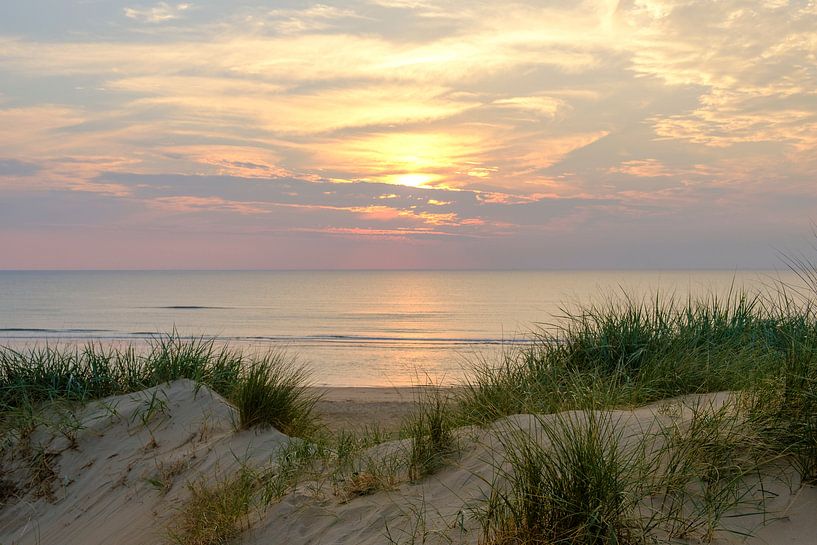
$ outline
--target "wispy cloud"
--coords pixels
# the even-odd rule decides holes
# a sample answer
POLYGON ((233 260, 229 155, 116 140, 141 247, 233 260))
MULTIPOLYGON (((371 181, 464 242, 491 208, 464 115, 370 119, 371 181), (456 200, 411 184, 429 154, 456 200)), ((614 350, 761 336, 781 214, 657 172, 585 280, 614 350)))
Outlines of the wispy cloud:
POLYGON ((267 14, 274 29, 278 32, 286 34, 292 34, 321 31, 336 27, 337 22, 350 19, 363 19, 364 17, 352 10, 324 4, 315 4, 305 9, 274 9, 267 14))
POLYGON ((124 13, 128 18, 143 22, 152 23, 161 23, 179 18, 191 7, 191 3, 182 3, 170 4, 166 2, 160 2, 149 7, 128 7, 124 8, 124 13))
POLYGON ((608 172, 625 174, 630 176, 650 178, 657 177, 663 177, 672 176, 673 172, 666 167, 663 163, 654 159, 644 159, 640 160, 631 160, 622 162, 620 165, 610 168, 608 172))

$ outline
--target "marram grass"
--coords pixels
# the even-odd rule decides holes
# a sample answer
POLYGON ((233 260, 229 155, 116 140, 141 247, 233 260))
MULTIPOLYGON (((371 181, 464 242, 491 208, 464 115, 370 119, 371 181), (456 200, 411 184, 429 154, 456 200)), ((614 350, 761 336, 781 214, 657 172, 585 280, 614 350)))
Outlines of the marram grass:
POLYGON ((487 482, 489 494, 476 510, 485 545, 635 545, 693 540, 711 541, 719 533, 732 531, 725 520, 737 511, 762 513, 764 496, 762 471, 776 455, 745 417, 745 410, 737 399, 723 404, 685 405, 691 416, 684 422, 668 419, 639 424, 636 434, 628 424, 626 413, 605 411, 571 411, 506 422, 499 429, 500 446, 495 454, 493 480, 487 482))
POLYGON ((242 466, 236 474, 222 479, 213 486, 202 480, 193 482, 188 485, 191 496, 178 515, 174 526, 168 529, 171 542, 178 545, 225 545, 234 541, 249 525, 250 513, 254 504, 254 499, 259 487, 258 476, 246 466, 242 466))
POLYGON ((146 351, 137 351, 132 345, 121 348, 89 343, 82 347, 34 346, 18 350, 0 346, 0 415, 21 410, 29 410, 45 403, 57 401, 81 402, 134 392, 175 380, 185 378, 209 387, 236 405, 242 427, 265 425, 274 426, 285 432, 300 435, 309 433, 318 427, 313 409, 316 399, 308 389, 308 372, 283 352, 271 352, 262 356, 249 356, 238 350, 216 344, 215 340, 201 337, 187 338, 173 332, 152 338, 146 351))
POLYGON ((604 303, 566 311, 556 324, 537 333, 531 346, 506 353, 499 363, 483 361, 477 363, 462 389, 459 401, 460 419, 468 423, 486 423, 506 415, 521 413, 548 413, 566 409, 639 405, 684 394, 747 389, 765 378, 779 375, 802 350, 804 339, 817 334, 817 320, 810 308, 792 305, 782 308, 763 298, 745 293, 734 293, 727 297, 680 301, 672 297, 657 296, 649 301, 624 296, 604 303))
POLYGON ((241 371, 232 391, 231 400, 239 410, 241 426, 245 428, 256 426, 272 426, 288 435, 303 436, 308 435, 316 430, 316 418, 313 409, 319 397, 309 392, 309 372, 305 367, 297 365, 281 351, 269 354, 251 363, 241 371))

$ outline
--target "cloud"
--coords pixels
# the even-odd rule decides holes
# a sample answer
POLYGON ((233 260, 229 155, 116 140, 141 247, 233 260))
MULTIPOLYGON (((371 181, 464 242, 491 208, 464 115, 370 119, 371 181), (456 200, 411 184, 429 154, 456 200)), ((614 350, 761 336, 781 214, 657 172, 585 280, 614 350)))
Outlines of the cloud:
POLYGON ((559 110, 565 108, 565 102, 557 98, 545 96, 529 96, 525 97, 514 97, 501 99, 494 101, 494 104, 504 107, 527 111, 546 117, 554 117, 559 110))
POLYGON ((69 146, 64 136, 59 134, 62 129, 83 122, 86 118, 82 111, 74 108, 53 104, 43 104, 31 106, 0 108, 0 144, 5 154, 14 154, 18 157, 27 156, 38 156, 45 152, 51 152, 56 148, 64 148, 69 146))
MULTIPOLYGON (((36 14, 24 3, 11 3, 9 21, 32 19, 39 24, 12 28, 0 22, 0 80, 6 83, 0 104, 0 201, 48 198, 91 216, 95 210, 128 210, 121 220, 105 214, 110 228, 157 229, 299 237, 324 250, 323 237, 376 240, 381 237, 407 244, 451 244, 436 259, 475 254, 471 241, 500 239, 523 254, 551 244, 547 232, 579 241, 604 233, 625 241, 644 241, 638 227, 655 230, 659 220, 682 229, 692 216, 701 234, 727 228, 715 205, 730 209, 736 234, 761 215, 784 226, 816 204, 817 138, 817 9, 808 2, 668 0, 589 0, 575 3, 378 0, 315 4, 206 1, 193 4, 175 2, 118 4, 106 10, 36 14)), ((505 263, 509 255, 498 246, 486 252, 505 263)))
POLYGON ((280 156, 266 149, 255 147, 238 145, 198 144, 199 145, 169 146, 162 148, 162 152, 167 156, 177 158, 213 168, 214 174, 234 176, 248 178, 265 178, 290 176, 290 172, 280 166, 281 160, 280 156))
MULTIPOLYGON (((594 48, 605 41, 606 36, 559 28, 565 18, 550 10, 528 9, 512 18, 501 10, 475 11, 464 6, 457 16, 459 24, 448 33, 429 40, 407 42, 369 32, 359 33, 345 28, 336 32, 308 31, 284 36, 247 31, 247 18, 226 21, 214 26, 205 26, 172 41, 172 48, 163 41, 149 42, 108 39, 92 42, 80 41, 53 43, 6 37, 0 40, 3 65, 18 71, 40 73, 47 70, 54 74, 82 74, 105 73, 116 67, 118 73, 130 75, 226 74, 282 82, 362 78, 444 85, 453 81, 485 79, 531 66, 554 66, 566 71, 579 72, 595 66, 594 48), (560 37, 575 42, 568 46, 559 42, 560 37)), ((314 8, 294 12, 307 20, 327 21, 353 17, 349 10, 314 8)), ((134 12, 141 17, 159 8, 160 20, 173 6, 160 5, 134 12)), ((275 13, 252 16, 253 20, 277 19, 275 13)))
POLYGON ((0 158, 0 177, 7 176, 31 176, 40 171, 40 166, 36 164, 9 158, 0 158))
POLYGON ((425 236, 496 237, 516 228, 544 227, 555 219, 571 215, 589 207, 607 206, 614 201, 579 198, 559 199, 548 196, 534 197, 506 196, 502 198, 482 199, 480 193, 466 190, 427 189, 362 182, 338 184, 327 180, 311 181, 288 177, 263 179, 228 176, 198 176, 121 174, 109 173, 95 181, 102 185, 113 184, 127 189, 129 203, 141 203, 145 220, 158 221, 152 212, 161 212, 165 221, 175 217, 189 227, 191 221, 212 222, 215 216, 242 232, 265 230, 307 229, 316 224, 345 229, 361 228, 378 231, 400 229, 403 236, 420 235, 425 236))
MULTIPOLYGON (((276 91, 268 86, 261 85, 256 89, 248 89, 224 94, 208 90, 205 86, 187 83, 181 88, 168 88, 173 82, 161 81, 146 96, 131 103, 132 108, 149 109, 155 107, 168 107, 186 116, 186 123, 195 118, 211 124, 214 116, 258 125, 272 134, 318 134, 340 129, 427 121, 449 117, 462 112, 475 104, 446 96, 448 89, 441 87, 412 87, 383 83, 365 87, 328 89, 294 95, 276 91)), ((129 89, 128 81, 111 83, 114 88, 129 89)), ((233 86, 223 84, 227 89, 233 86)))
POLYGON ((233 212, 244 215, 253 214, 265 214, 270 212, 262 206, 257 204, 245 202, 231 201, 218 197, 171 196, 173 197, 157 197, 148 202, 151 205, 165 211, 181 213, 194 212, 233 212))
POLYGON ((179 18, 191 7, 191 3, 183 3, 169 4, 165 2, 160 2, 150 7, 128 7, 124 8, 124 13, 126 17, 142 22, 153 23, 161 23, 179 18))
POLYGON ((363 19, 364 17, 352 10, 324 4, 315 4, 305 9, 277 9, 270 11, 267 15, 272 21, 272 25, 278 33, 291 34, 320 31, 333 28, 338 21, 348 19, 363 19))
POLYGON ((791 2, 743 2, 728 0, 709 4, 703 10, 698 2, 635 2, 636 9, 620 11, 623 24, 631 29, 632 69, 642 75, 659 78, 671 86, 700 86, 702 90, 698 105, 690 111, 671 115, 654 116, 651 120, 659 136, 716 147, 755 142, 784 142, 802 151, 817 147, 817 113, 812 90, 817 87, 817 74, 805 66, 817 58, 817 13, 809 3, 791 2))
POLYGON ((673 172, 669 170, 663 163, 654 159, 644 159, 642 160, 635 160, 625 161, 615 167, 611 167, 609 170, 610 173, 619 173, 637 177, 661 177, 672 176, 673 172))

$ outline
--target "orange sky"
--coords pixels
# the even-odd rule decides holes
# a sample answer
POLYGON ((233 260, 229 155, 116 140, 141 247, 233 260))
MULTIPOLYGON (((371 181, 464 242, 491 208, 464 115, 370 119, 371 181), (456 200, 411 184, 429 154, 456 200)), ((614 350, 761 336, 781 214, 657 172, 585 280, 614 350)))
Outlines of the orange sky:
POLYGON ((512 2, 381 0, 316 3, 209 0, 181 2, 70 0, 33 0, 4 6, 0 27, 0 268, 746 268, 776 266, 775 250, 802 247, 817 210, 817 6, 813 1, 658 1, 512 2))

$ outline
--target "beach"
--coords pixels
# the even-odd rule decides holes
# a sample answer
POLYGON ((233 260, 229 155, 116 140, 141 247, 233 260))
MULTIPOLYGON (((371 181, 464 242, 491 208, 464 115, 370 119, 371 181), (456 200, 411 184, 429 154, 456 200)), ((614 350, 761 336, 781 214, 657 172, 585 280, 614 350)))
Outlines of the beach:
POLYGON ((398 430, 402 422, 416 406, 422 387, 314 387, 314 392, 320 396, 316 409, 325 425, 331 430, 349 429, 364 426, 377 426, 388 432, 393 432, 398 430))

